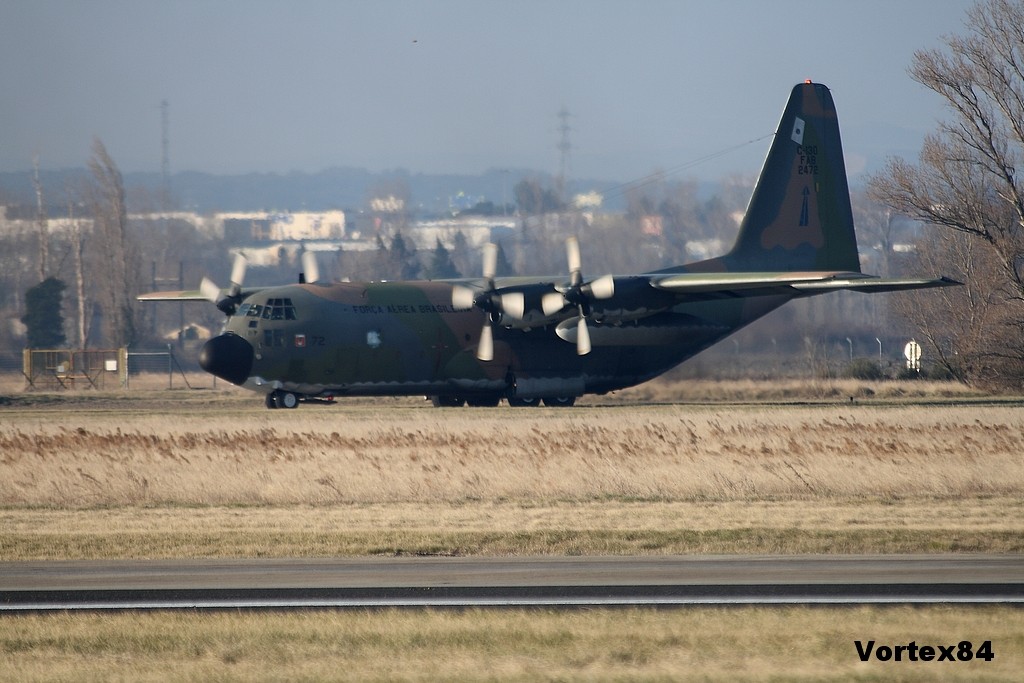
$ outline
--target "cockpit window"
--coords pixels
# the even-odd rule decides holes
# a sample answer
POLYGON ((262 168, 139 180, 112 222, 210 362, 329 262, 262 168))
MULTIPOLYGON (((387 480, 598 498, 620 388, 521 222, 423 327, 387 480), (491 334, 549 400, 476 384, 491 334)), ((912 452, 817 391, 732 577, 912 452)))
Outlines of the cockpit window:
POLYGON ((296 312, 294 307, 290 298, 270 298, 265 305, 253 305, 247 310, 247 315, 251 317, 260 317, 266 320, 296 320, 296 312))

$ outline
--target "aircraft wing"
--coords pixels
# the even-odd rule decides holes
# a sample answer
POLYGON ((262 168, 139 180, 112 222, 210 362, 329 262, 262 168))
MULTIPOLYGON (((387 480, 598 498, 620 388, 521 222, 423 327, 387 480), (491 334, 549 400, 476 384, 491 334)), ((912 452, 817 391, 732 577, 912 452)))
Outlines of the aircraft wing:
POLYGON ((180 291, 162 291, 143 294, 136 297, 138 301, 209 301, 199 290, 182 290, 180 291))
POLYGON ((679 295, 692 295, 696 298, 757 296, 779 294, 822 293, 830 291, 849 290, 864 292, 888 292, 957 285, 963 284, 945 277, 934 279, 913 279, 881 278, 854 272, 816 272, 734 273, 679 273, 659 277, 655 275, 651 277, 650 284, 653 288, 669 291, 679 295))
MULTIPOLYGON (((152 292, 139 295, 135 298, 139 301, 209 301, 211 300, 199 290, 180 290, 178 291, 164 291, 152 292)), ((240 295, 242 301, 249 296, 256 293, 265 288, 261 287, 250 287, 242 289, 240 295)), ((230 294, 229 290, 223 289, 219 292, 221 297, 225 297, 230 294)))

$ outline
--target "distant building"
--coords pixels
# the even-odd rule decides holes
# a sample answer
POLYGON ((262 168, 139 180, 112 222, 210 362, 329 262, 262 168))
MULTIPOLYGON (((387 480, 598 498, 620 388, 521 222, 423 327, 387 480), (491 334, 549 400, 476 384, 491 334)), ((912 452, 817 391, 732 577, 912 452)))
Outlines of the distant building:
POLYGON ((214 220, 220 222, 225 241, 233 245, 245 245, 273 241, 328 240, 341 240, 346 238, 346 223, 345 212, 340 210, 319 212, 298 212, 294 213, 278 212, 252 212, 215 214, 214 220))
MULTIPOLYGON (((38 221, 34 218, 28 219, 10 219, 6 218, 7 207, 0 205, 0 235, 12 236, 37 233, 39 229, 38 221)), ((70 219, 66 217, 48 217, 46 221, 46 233, 53 235, 70 234, 76 225, 83 234, 91 231, 94 221, 90 218, 78 218, 70 219)))
POLYGON ((219 216, 222 226, 223 236, 226 243, 232 245, 249 245, 270 241, 270 220, 265 217, 254 215, 245 217, 231 216, 219 216))
POLYGON ((447 248, 452 248, 455 244, 455 235, 461 232, 470 248, 478 248, 489 242, 502 240, 515 233, 516 219, 488 216, 467 216, 439 220, 419 221, 409 230, 403 233, 403 237, 412 240, 418 249, 433 249, 438 239, 447 248))

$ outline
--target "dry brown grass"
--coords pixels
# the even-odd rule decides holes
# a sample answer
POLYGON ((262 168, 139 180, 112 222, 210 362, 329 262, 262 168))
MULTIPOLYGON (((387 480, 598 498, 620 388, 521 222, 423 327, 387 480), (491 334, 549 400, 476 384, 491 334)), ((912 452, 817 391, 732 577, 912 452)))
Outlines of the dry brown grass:
MULTIPOLYGON (((586 396, 581 399, 582 405, 633 404, 660 402, 723 402, 829 400, 847 400, 851 397, 863 400, 883 400, 973 398, 989 396, 985 391, 954 382, 920 381, 876 381, 833 378, 825 379, 706 379, 694 380, 670 373, 640 385, 602 396, 586 396)), ((167 397, 191 388, 200 392, 213 391, 226 395, 248 398, 258 403, 258 397, 202 372, 174 373, 169 376, 165 373, 147 373, 131 374, 128 388, 119 388, 108 380, 99 392, 80 381, 72 391, 56 392, 55 396, 80 398, 92 396, 152 398, 154 392, 167 397)), ((0 373, 0 396, 15 396, 26 393, 24 377, 18 373, 0 373)), ((27 392, 29 396, 47 395, 43 392, 27 392)))
POLYGON ((357 554, 417 552, 471 554, 612 554, 718 552, 838 552, 1021 551, 1024 533, 1024 413, 1016 402, 910 405, 892 399, 818 404, 718 404, 594 405, 572 409, 433 409, 414 399, 355 400, 331 407, 306 406, 296 411, 267 411, 253 395, 235 390, 187 392, 77 393, 73 396, 16 396, 0 412, 0 559, 357 554))
POLYGON ((602 397, 587 397, 588 402, 610 403, 691 402, 703 403, 720 402, 827 401, 848 401, 851 397, 855 400, 882 401, 965 399, 984 397, 986 393, 959 383, 928 381, 874 381, 847 379, 693 380, 678 378, 672 374, 602 397))
POLYGON ((1024 552, 1020 521, 1024 516, 1024 500, 988 497, 980 500, 904 500, 657 502, 524 503, 480 501, 452 505, 403 503, 320 506, 212 507, 123 507, 93 510, 0 509, 0 560, 20 560, 206 557, 323 557, 414 554, 475 555, 611 555, 764 553, 1024 552))
MULTIPOLYGON (((77 392, 72 396, 17 395, 0 408, 0 560, 66 558, 333 555, 414 552, 508 554, 1024 551, 1024 416, 1018 404, 900 406, 910 392, 858 393, 821 394, 840 405, 696 405, 724 400, 751 401, 762 388, 706 385, 696 398, 679 386, 653 401, 688 400, 695 405, 636 406, 639 395, 589 398, 582 410, 435 410, 405 399, 350 401, 335 407, 266 412, 252 395, 232 390, 189 392, 77 392)), ((959 607, 922 608, 527 611, 402 612, 53 614, 0 618, 0 680, 489 680, 585 679, 818 680, 1017 680, 1024 665, 1024 624, 1016 609, 959 607), (852 641, 860 638, 891 644, 944 644, 991 640, 996 660, 955 664, 860 662, 852 641)), ((811 399, 806 390, 792 389, 784 400, 811 399)))
POLYGON ((114 411, 7 411, 0 425, 0 507, 102 507, 126 505, 317 505, 396 502, 445 503, 503 500, 531 502, 615 500, 686 501, 923 497, 944 499, 986 496, 1019 497, 1024 489, 1024 412, 1017 406, 956 407, 771 406, 677 406, 499 410, 473 409, 438 410, 396 403, 384 410, 374 405, 269 412, 259 407, 225 415, 209 410, 196 416, 176 410, 168 415, 114 411))
POLYGON ((1018 680, 1024 665, 1024 622, 1013 607, 960 607, 819 609, 793 608, 700 609, 671 611, 609 610, 562 612, 543 610, 505 611, 403 611, 242 614, 149 613, 40 615, 0 618, 0 680, 146 681, 167 680, 386 680, 415 681, 452 680, 670 680, 749 681, 789 680, 870 681, 1018 680), (987 662, 860 662, 854 643, 858 638, 883 644, 954 645, 969 639, 975 650, 988 639, 996 658, 987 662))

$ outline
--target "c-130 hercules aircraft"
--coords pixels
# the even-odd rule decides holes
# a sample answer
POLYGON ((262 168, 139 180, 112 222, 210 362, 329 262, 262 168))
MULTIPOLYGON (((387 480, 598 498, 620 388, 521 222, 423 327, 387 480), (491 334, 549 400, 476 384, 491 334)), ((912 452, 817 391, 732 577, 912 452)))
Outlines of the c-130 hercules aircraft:
POLYGON ((808 81, 794 86, 733 246, 724 256, 637 275, 606 275, 590 281, 583 276, 577 239, 567 240, 568 276, 495 278, 496 247, 486 246, 481 279, 320 283, 313 254, 307 251, 298 285, 243 288, 245 259, 238 258, 227 290, 205 279, 199 291, 154 293, 138 297, 142 301, 210 300, 228 315, 223 332, 205 343, 198 360, 204 371, 265 395, 267 408, 294 408, 303 401, 329 401, 341 396, 426 395, 438 406, 496 406, 504 397, 511 406, 569 406, 585 393, 603 393, 635 385, 657 376, 791 300, 844 289, 870 293, 958 285, 950 279, 883 279, 861 273, 836 110, 828 87, 808 81))

